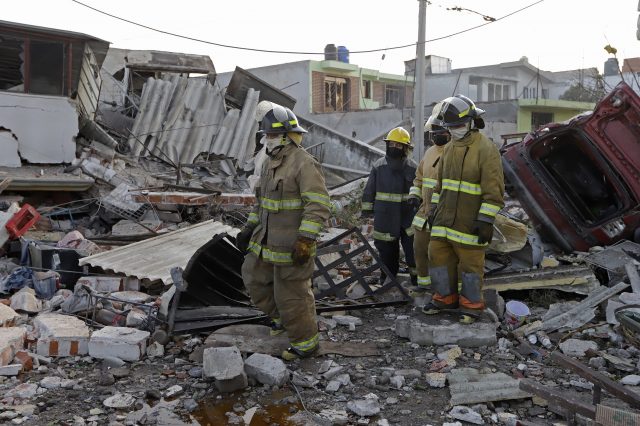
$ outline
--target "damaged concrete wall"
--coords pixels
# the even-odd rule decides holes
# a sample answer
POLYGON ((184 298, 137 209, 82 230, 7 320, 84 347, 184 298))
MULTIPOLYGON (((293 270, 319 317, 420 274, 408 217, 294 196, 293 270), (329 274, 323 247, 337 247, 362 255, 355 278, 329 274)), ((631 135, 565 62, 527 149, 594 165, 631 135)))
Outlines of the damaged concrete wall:
POLYGON ((393 108, 395 109, 383 109, 364 111, 343 112, 308 115, 314 120, 338 132, 352 137, 358 140, 367 141, 377 136, 382 133, 390 130, 403 120, 411 116, 410 110, 405 110, 404 115, 402 110, 393 108))
MULTIPOLYGON (((75 157, 75 137, 78 132, 78 116, 75 103, 66 98, 40 95, 34 95, 4 92, 0 92, 0 127, 9 130, 17 139, 17 150, 21 159, 30 163, 50 164, 63 163, 70 163, 75 157)), ((16 167, 15 157, 2 155, 0 159, 0 165, 16 167)), ((5 133, 2 142, 6 139, 6 132, 1 133, 5 133)), ((4 146, 1 152, 5 151, 4 146)))

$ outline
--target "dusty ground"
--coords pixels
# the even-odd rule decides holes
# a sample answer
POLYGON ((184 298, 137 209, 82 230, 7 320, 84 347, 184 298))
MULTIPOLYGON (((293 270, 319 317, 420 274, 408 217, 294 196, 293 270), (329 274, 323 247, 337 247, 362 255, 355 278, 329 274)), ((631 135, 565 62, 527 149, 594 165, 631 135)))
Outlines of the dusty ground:
MULTIPOLYGON (((289 363, 289 368, 299 376, 316 382, 307 388, 298 380, 298 385, 287 384, 278 389, 254 384, 242 392, 230 395, 219 395, 212 384, 201 379, 201 364, 190 359, 196 359, 197 348, 207 336, 182 337, 168 344, 164 357, 107 369, 101 361, 85 357, 61 359, 47 366, 37 367, 15 379, 5 379, 0 384, 0 396, 21 383, 40 383, 42 393, 21 401, 14 398, 5 398, 0 406, 0 419, 8 424, 18 424, 23 415, 11 416, 20 410, 11 404, 23 403, 32 406, 35 415, 22 423, 26 425, 141 424, 163 424, 167 425, 198 424, 204 425, 245 424, 240 418, 257 406, 250 425, 349 424, 439 425, 454 421, 449 415, 449 388, 430 388, 423 374, 434 369, 437 353, 447 348, 422 347, 396 336, 393 328, 396 315, 422 315, 408 306, 400 306, 349 312, 362 318, 363 324, 352 331, 342 326, 323 332, 324 337, 337 341, 375 341, 382 347, 380 356, 351 358, 331 355, 289 363), (363 419, 350 413, 347 422, 335 419, 333 423, 316 415, 328 409, 346 410, 347 402, 372 393, 377 395, 381 412, 377 415, 363 419), (345 368, 340 374, 348 374, 350 383, 335 392, 325 391, 328 381, 317 374, 329 359, 345 368), (115 409, 104 407, 103 400, 119 392, 130 394, 136 399, 131 408, 115 409), (419 376, 407 378, 399 390, 389 382, 396 370, 417 370, 419 376), (70 378, 62 387, 44 390, 42 380, 48 377, 70 378), (181 388, 173 399, 160 399, 175 384, 181 388)), ((456 362, 458 367, 486 368, 512 375, 523 375, 547 383, 554 382, 567 392, 589 402, 591 394, 563 370, 541 360, 521 359, 512 351, 498 353, 498 344, 491 347, 464 349, 456 362), (526 366, 523 372, 517 369, 518 364, 526 366)), ((521 419, 535 420, 541 424, 549 424, 561 418, 545 407, 534 404, 531 399, 482 404, 473 407, 488 424, 505 424, 497 417, 502 412, 512 413, 521 419)), ((601 348, 607 348, 619 355, 627 355, 637 363, 638 351, 630 346, 623 350, 624 343, 613 344, 601 338, 595 338, 601 348)), ((632 373, 614 371, 612 378, 632 373)), ((625 405, 612 399, 606 399, 610 405, 625 405)))

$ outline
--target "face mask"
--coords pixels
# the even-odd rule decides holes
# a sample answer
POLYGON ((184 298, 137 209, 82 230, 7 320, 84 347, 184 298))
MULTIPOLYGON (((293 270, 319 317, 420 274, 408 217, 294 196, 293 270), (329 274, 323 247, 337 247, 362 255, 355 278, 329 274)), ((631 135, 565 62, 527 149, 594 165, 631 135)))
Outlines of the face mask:
POLYGON ((432 141, 435 145, 440 146, 444 145, 450 140, 450 136, 447 134, 433 134, 431 138, 432 141))
POLYGON ((284 134, 279 137, 275 138, 271 138, 263 137, 263 142, 266 146, 266 151, 267 155, 272 156, 277 152, 285 145, 287 140, 284 134))
POLYGON ((386 155, 390 158, 396 159, 398 158, 402 158, 404 155, 404 150, 400 148, 394 147, 389 147, 389 145, 386 149, 386 155))
POLYGON ((450 128, 448 129, 451 136, 452 140, 459 140, 463 138, 468 132, 469 131, 469 127, 470 126, 466 125, 465 126, 458 128, 450 128))

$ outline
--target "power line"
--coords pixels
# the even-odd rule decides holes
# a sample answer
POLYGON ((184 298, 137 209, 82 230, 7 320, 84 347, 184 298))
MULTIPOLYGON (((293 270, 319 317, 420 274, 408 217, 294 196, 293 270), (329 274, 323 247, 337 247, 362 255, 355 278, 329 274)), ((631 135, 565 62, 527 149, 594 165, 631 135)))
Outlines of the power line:
MULTIPOLYGON (((197 42, 226 48, 249 51, 267 53, 307 55, 324 55, 324 52, 313 52, 297 51, 275 50, 263 49, 239 46, 232 45, 214 42, 171 32, 159 29, 124 18, 114 15, 81 2, 77 0, 72 0, 73 2, 99 13, 124 22, 159 33, 197 42)), ((539 0, 535 2, 493 20, 459 31, 443 36, 425 40, 425 43, 437 41, 468 32, 473 30, 499 21, 514 15, 545 1, 539 0)), ((417 42, 396 46, 380 48, 350 51, 350 54, 369 53, 400 49, 413 46, 417 46, 417 42)))

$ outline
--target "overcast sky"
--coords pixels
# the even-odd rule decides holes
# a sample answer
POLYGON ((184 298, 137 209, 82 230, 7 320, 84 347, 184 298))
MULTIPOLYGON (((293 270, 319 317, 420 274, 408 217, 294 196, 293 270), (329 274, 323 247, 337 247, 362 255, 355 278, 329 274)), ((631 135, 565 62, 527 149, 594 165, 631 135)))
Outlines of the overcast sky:
MULTIPOLYGON (((155 2, 128 0, 80 0, 91 6, 117 16, 166 31, 223 44, 271 50, 322 52, 327 43, 346 46, 351 51, 383 48, 413 43, 417 40, 418 0, 325 0, 321 1, 207 0, 186 0, 167 2, 155 2)), ((617 48, 619 59, 640 56, 640 42, 636 38, 638 0, 585 1, 581 0, 546 0, 505 19, 471 31, 427 44, 425 52, 451 58, 454 68, 483 65, 512 61, 526 55, 532 64, 544 70, 556 71, 596 66, 602 71, 603 63, 609 56, 603 48, 607 43, 617 48)), ((111 42, 113 47, 133 49, 150 49, 210 55, 218 72, 231 71, 236 66, 248 68, 309 59, 322 60, 322 55, 298 55, 250 52, 213 46, 153 32, 95 12, 69 0, 24 0, 20 2, 4 2, 0 19, 85 33, 111 42)), ((459 12, 446 10, 455 6, 472 9, 480 14, 498 18, 535 2, 536 0, 434 0, 427 8, 426 39, 441 37, 484 23, 482 16, 467 11, 459 12)), ((403 74, 404 61, 415 57, 415 46, 401 49, 351 55, 349 62, 385 72, 403 74)))

